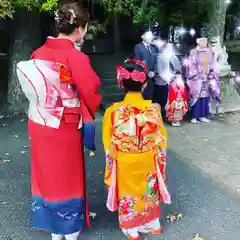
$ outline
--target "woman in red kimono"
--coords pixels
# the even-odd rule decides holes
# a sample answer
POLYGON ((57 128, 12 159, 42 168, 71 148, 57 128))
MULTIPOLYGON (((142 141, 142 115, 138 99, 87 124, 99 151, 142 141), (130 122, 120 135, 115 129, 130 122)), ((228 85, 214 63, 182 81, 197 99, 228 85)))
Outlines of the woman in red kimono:
POLYGON ((31 149, 32 199, 33 227, 52 233, 52 240, 60 240, 64 238, 68 240, 77 240, 80 233, 89 222, 89 217, 87 204, 84 160, 83 149, 83 139, 88 137, 89 124, 93 119, 102 98, 98 93, 100 85, 99 79, 91 67, 88 57, 74 47, 74 42, 81 42, 86 32, 88 16, 77 3, 64 4, 57 13, 56 25, 60 36, 56 38, 48 38, 45 44, 34 52, 31 60, 17 64, 18 77, 24 91, 30 102, 29 113, 29 130, 31 149), (81 129, 85 130, 82 137, 81 129))

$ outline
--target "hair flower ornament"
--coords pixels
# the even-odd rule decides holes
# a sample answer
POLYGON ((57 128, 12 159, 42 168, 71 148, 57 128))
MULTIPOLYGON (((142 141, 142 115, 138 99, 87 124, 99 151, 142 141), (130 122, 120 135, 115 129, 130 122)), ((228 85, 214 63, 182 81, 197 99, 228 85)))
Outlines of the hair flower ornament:
POLYGON ((60 20, 59 11, 55 11, 54 14, 56 23, 57 22, 61 21, 60 20))
POLYGON ((132 72, 130 72, 121 66, 117 66, 116 70, 118 83, 118 87, 121 88, 122 88, 122 81, 130 78, 134 81, 144 83, 146 80, 146 73, 144 72, 139 71, 135 70, 132 72))
POLYGON ((75 11, 72 9, 69 10, 69 11, 71 15, 70 18, 69 22, 71 25, 74 24, 77 17, 75 11))

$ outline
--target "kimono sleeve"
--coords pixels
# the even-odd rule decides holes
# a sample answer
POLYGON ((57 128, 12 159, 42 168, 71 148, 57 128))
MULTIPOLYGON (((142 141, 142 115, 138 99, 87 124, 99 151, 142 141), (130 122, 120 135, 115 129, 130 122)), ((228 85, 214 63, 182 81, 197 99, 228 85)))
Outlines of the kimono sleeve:
POLYGON ((162 119, 161 112, 159 112, 160 122, 159 133, 161 141, 158 141, 156 148, 157 148, 157 157, 160 170, 161 174, 163 177, 164 181, 166 181, 166 157, 167 143, 168 137, 167 132, 162 119))
POLYGON ((102 125, 102 141, 104 146, 104 150, 107 151, 111 143, 112 133, 112 118, 113 106, 110 106, 105 112, 102 125))
POLYGON ((211 78, 215 78, 216 82, 217 81, 221 80, 219 79, 220 73, 220 66, 218 62, 218 60, 212 51, 210 51, 210 53, 212 56, 212 63, 210 68, 210 72, 208 77, 211 79, 211 78))
POLYGON ((195 80, 195 78, 199 75, 197 59, 197 54, 196 50, 192 50, 190 53, 190 54, 188 58, 188 63, 187 70, 188 68, 187 74, 187 78, 190 80, 195 80))
POLYGON ((92 68, 90 62, 89 58, 81 52, 76 52, 75 57, 71 60, 70 64, 73 80, 75 84, 80 97, 81 101, 83 101, 92 116, 94 117, 97 110, 98 109, 101 102, 102 97, 98 92, 99 89, 101 85, 100 79, 99 78, 92 68))
POLYGON ((105 175, 104 180, 105 183, 107 187, 109 187, 111 183, 112 179, 111 178, 113 164, 114 158, 114 150, 111 143, 112 135, 112 120, 113 106, 111 106, 105 111, 102 127, 102 142, 103 142, 106 159, 105 175))

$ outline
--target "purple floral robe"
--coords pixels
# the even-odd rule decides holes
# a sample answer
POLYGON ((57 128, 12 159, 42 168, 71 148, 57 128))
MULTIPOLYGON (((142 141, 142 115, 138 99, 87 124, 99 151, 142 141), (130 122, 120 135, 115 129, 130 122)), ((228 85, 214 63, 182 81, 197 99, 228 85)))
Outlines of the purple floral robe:
POLYGON ((187 70, 187 84, 189 88, 189 94, 190 102, 189 106, 192 107, 196 103, 199 98, 211 97, 220 104, 220 82, 219 73, 214 65, 214 55, 210 47, 203 50, 196 48, 191 51, 188 59, 187 70))

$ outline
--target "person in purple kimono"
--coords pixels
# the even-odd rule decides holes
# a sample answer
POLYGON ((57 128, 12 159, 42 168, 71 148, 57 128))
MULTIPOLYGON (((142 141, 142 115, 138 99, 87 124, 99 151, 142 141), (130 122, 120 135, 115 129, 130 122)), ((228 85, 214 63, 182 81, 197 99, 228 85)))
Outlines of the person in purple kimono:
POLYGON ((191 123, 199 123, 199 121, 205 123, 209 123, 210 121, 208 117, 210 110, 210 96, 217 102, 217 106, 220 102, 220 87, 219 72, 215 66, 214 59, 214 54, 208 46, 208 38, 197 38, 197 47, 191 50, 190 54, 187 60, 187 84, 189 88, 189 105, 192 111, 192 116, 191 123))

